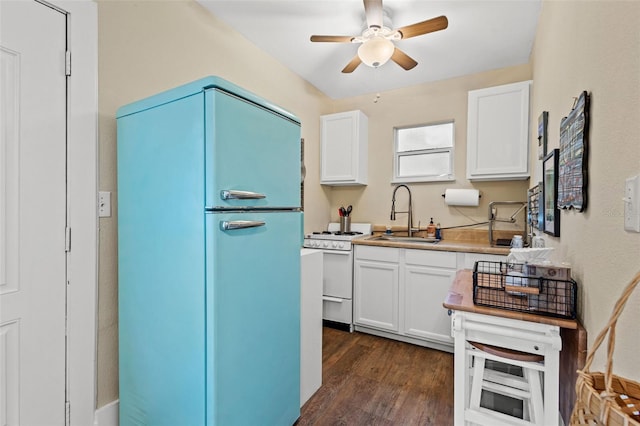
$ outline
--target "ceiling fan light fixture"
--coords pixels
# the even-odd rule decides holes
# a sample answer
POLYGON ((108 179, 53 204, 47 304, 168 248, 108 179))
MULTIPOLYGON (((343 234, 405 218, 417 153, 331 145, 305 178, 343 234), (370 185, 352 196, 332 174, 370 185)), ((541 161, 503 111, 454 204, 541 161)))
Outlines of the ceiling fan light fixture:
POLYGON ((358 49, 358 55, 364 64, 376 68, 386 63, 390 59, 394 52, 395 48, 394 44, 389 40, 383 37, 374 37, 365 41, 358 49))

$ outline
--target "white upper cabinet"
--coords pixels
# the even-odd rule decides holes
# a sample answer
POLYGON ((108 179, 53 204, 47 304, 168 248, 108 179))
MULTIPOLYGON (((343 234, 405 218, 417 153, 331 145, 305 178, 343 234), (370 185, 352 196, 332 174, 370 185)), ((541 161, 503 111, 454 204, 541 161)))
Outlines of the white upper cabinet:
POLYGON ((523 180, 529 177, 528 157, 529 137, 529 97, 531 81, 525 81, 516 83, 471 91, 468 95, 467 171, 467 179, 472 180, 523 180))
POLYGON ((360 110, 352 111, 321 116, 321 184, 328 185, 366 185, 368 169, 368 119, 360 110))

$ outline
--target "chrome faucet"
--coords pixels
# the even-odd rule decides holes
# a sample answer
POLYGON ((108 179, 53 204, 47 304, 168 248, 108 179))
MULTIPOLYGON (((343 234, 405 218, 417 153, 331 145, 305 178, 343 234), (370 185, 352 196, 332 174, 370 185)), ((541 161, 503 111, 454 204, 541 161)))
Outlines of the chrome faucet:
POLYGON ((395 221, 396 219, 396 213, 408 213, 408 227, 407 225, 408 232, 408 236, 412 237, 413 228, 412 213, 412 195, 410 190, 407 185, 403 184, 396 186, 393 192, 392 199, 392 203, 390 216, 390 220, 395 221), (396 193, 400 187, 404 187, 407 191, 409 196, 408 211, 402 211, 396 212, 395 205, 396 193))

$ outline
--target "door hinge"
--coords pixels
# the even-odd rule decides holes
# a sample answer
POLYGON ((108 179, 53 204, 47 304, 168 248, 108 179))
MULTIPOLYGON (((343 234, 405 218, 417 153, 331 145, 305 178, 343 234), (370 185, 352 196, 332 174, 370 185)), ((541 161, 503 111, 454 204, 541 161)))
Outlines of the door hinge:
POLYGON ((71 76, 71 53, 68 49, 66 52, 65 50, 65 75, 67 76, 71 76))
POLYGON ((71 250, 71 229, 70 227, 66 227, 65 230, 65 252, 70 252, 71 250))
POLYGON ((70 403, 71 402, 67 401, 65 403, 65 426, 70 426, 71 422, 70 421, 70 403))

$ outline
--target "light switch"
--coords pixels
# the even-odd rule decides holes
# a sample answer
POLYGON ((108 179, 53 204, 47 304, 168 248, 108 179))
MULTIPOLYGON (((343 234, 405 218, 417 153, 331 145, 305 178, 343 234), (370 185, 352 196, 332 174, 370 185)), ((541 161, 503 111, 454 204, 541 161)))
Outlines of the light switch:
POLYGON ((640 232, 640 175, 629 178, 625 180, 624 208, 624 230, 635 232, 640 232))
POLYGON ((105 191, 99 191, 98 205, 98 209, 99 217, 111 217, 111 192, 105 191))

